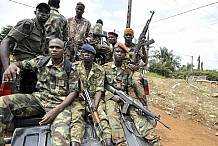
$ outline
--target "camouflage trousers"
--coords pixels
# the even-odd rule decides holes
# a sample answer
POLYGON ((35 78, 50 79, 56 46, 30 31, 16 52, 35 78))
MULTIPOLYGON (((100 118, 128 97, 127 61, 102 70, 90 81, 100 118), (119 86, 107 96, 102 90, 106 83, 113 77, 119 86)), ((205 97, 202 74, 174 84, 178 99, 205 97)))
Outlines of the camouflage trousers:
MULTIPOLYGON (((119 105, 115 102, 112 100, 108 100, 106 103, 106 113, 108 117, 110 126, 112 131, 112 139, 115 144, 116 142, 116 146, 127 146, 127 142, 125 136, 121 123, 121 119, 122 117, 120 113, 120 105, 119 105)), ((140 115, 136 112, 134 107, 132 107, 128 110, 130 111, 130 115, 132 119, 135 124, 137 130, 139 134, 139 136, 144 138, 153 146, 161 146, 160 141, 160 136, 157 135, 154 131, 154 129, 156 125, 156 123, 151 122, 145 117, 140 115)))
MULTIPOLYGON (((50 104, 45 98, 44 100, 40 98, 40 95, 26 94, 12 94, 12 95, 0 97, 0 110, 2 117, 0 120, 0 129, 2 134, 0 138, 0 146, 3 145, 3 141, 4 133, 7 132, 7 129, 10 123, 11 123, 14 116, 21 117, 27 117, 31 116, 40 115, 46 112, 47 112, 56 106, 61 103, 54 102, 50 104)), ((70 124, 71 116, 69 107, 63 111, 56 117, 51 125, 51 137, 52 137, 51 141, 51 145, 54 146, 69 146, 70 144, 70 124)))
MULTIPOLYGON (((76 100, 73 101, 71 107, 72 120, 71 121, 71 142, 76 142, 81 143, 84 135, 85 129, 85 122, 84 117, 86 110, 86 106, 84 101, 80 101, 76 99, 76 100)), ((103 133, 104 137, 101 136, 96 126, 95 129, 95 130, 97 134, 100 139, 100 141, 105 140, 103 139, 111 138, 111 130, 109 126, 108 119, 104 111, 105 106, 103 102, 104 101, 100 101, 99 106, 97 110, 100 121, 101 127, 102 125, 103 133)))
POLYGON ((143 77, 141 73, 137 71, 134 71, 132 74, 132 81, 133 87, 134 88, 130 89, 129 93, 131 97, 135 97, 135 94, 138 98, 138 99, 142 104, 147 106, 147 101, 144 88, 143 83, 143 77))

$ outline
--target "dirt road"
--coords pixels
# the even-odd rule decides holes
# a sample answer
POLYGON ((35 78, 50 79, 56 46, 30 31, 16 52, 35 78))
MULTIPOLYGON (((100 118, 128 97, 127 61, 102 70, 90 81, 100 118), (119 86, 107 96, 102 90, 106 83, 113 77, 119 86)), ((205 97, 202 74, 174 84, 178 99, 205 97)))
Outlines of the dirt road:
POLYGON ((166 129, 164 126, 159 123, 158 124, 157 129, 157 133, 159 133, 160 134, 162 138, 162 142, 163 146, 218 146, 218 136, 215 135, 217 131, 213 130, 209 130, 209 128, 205 126, 202 126, 197 123, 193 121, 182 121, 182 120, 178 118, 174 118, 171 116, 166 114, 162 111, 156 108, 150 106, 150 110, 161 116, 161 120, 171 128, 171 130, 166 129))

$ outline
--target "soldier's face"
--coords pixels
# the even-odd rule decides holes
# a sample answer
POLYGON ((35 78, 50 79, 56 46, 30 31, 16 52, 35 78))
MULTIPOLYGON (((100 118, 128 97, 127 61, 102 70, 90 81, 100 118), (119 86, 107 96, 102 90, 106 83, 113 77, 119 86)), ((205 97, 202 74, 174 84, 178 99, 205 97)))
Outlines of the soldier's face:
POLYGON ((130 43, 131 43, 134 36, 131 34, 125 34, 124 36, 125 42, 130 43))
POLYGON ((50 42, 49 45, 49 53, 51 57, 51 58, 56 59, 62 58, 64 53, 64 49, 61 43, 60 45, 58 42, 50 42))
POLYGON ((40 22, 44 22, 45 23, 48 19, 50 17, 50 13, 47 9, 42 7, 43 8, 37 8, 35 13, 36 15, 37 20, 40 22))
POLYGON ((126 54, 123 49, 122 49, 118 47, 116 49, 115 47, 114 53, 114 57, 115 61, 118 61, 119 62, 124 60, 126 55, 126 54))
POLYGON ((89 62, 93 61, 95 55, 91 52, 83 49, 82 52, 82 57, 84 62, 89 62))
POLYGON ((108 35, 108 42, 111 44, 116 44, 117 42, 117 37, 113 35, 108 35))
POLYGON ((76 9, 76 16, 79 18, 81 18, 84 12, 84 10, 80 8, 76 8, 75 11, 76 9))

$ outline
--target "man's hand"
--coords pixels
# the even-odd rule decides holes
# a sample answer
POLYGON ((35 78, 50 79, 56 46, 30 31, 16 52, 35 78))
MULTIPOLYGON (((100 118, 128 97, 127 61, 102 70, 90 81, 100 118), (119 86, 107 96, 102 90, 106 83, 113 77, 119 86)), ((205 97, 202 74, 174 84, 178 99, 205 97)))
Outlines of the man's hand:
POLYGON ((120 102, 121 98, 120 96, 116 95, 115 95, 112 97, 113 101, 118 102, 120 102))
POLYGON ((14 64, 12 64, 4 71, 3 76, 3 80, 6 81, 15 80, 18 74, 20 73, 20 69, 17 65, 13 63, 14 64))
POLYGON ((41 125, 43 125, 51 123, 57 116, 60 112, 59 108, 57 107, 55 108, 54 108, 45 114, 42 119, 39 123, 41 125))

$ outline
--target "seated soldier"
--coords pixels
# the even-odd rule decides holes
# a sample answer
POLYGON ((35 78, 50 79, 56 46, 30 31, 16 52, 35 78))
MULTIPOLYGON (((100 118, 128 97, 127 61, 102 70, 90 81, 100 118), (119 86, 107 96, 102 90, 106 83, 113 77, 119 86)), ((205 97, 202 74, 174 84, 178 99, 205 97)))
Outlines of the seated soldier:
MULTIPOLYGON (((0 56, 2 61, 3 69, 4 70, 8 67, 10 63, 9 60, 9 55, 12 49, 11 49, 10 45, 15 46, 14 50, 13 51, 13 56, 15 57, 16 61, 21 61, 25 59, 31 59, 36 57, 39 55, 45 55, 46 50, 45 45, 45 30, 44 25, 48 19, 50 15, 50 7, 45 3, 41 3, 36 6, 36 11, 34 11, 34 12, 36 16, 34 19, 24 19, 18 22, 16 26, 13 27, 4 39, 1 44, 0 56)), ((35 73, 28 70, 22 70, 20 74, 20 75, 22 79, 21 81, 20 92, 25 93, 30 93, 34 91, 35 91, 36 78, 36 74, 35 73)))
MULTIPOLYGON (((51 145, 60 146, 70 146, 70 123, 71 119, 70 106, 68 106, 77 95, 78 89, 78 81, 75 72, 74 68, 70 66, 72 71, 68 74, 64 67, 65 63, 69 60, 64 60, 63 56, 64 50, 64 43, 59 39, 52 39, 49 43, 49 50, 50 58, 48 58, 47 63, 43 67, 39 67, 39 64, 42 59, 46 57, 42 56, 39 56, 30 60, 29 59, 13 63, 6 69, 3 75, 4 80, 14 80, 17 76, 21 69, 31 69, 37 72, 38 83, 37 83, 38 91, 31 94, 14 94, 0 97, 0 109, 2 116, 0 120, 0 123, 3 135, 0 138, 0 142, 3 142, 4 134, 12 120, 14 116, 21 117, 28 117, 42 114, 46 112, 42 119, 39 123, 40 125, 51 124, 51 138, 51 145)), ((68 64, 72 64, 69 61, 68 64)), ((4 144, 0 143, 0 146, 4 144)))
MULTIPOLYGON (((116 47, 114 49, 114 61, 108 63, 103 66, 105 70, 106 74, 106 80, 105 78, 106 83, 118 90, 121 90, 125 92, 131 96, 131 97, 140 102, 140 97, 137 96, 136 91, 136 87, 133 76, 131 75, 132 73, 123 63, 123 62, 128 51, 125 45, 121 43, 118 43, 116 47)), ((118 146, 127 146, 127 142, 125 138, 123 129, 120 122, 121 115, 120 106, 121 97, 109 91, 106 91, 105 95, 106 113, 108 117, 110 126, 112 130, 112 139, 114 143, 118 146)), ((130 115, 130 116, 134 122, 137 130, 140 136, 140 137, 144 137, 149 143, 153 145, 158 146, 160 145, 159 141, 160 137, 154 133, 154 128, 153 123, 148 122, 148 121, 144 113, 139 110, 134 108, 135 107, 129 107, 128 111, 130 115)))
MULTIPOLYGON (((102 99, 101 101, 102 93, 103 91, 104 93, 104 83, 105 73, 102 67, 99 65, 93 62, 94 56, 95 58, 96 51, 92 45, 88 44, 84 44, 82 47, 82 61, 78 61, 74 63, 77 71, 78 77, 80 81, 80 89, 85 88, 89 93, 92 101, 97 110, 98 116, 99 114, 100 124, 101 125, 103 132, 101 136, 101 134, 98 130, 97 127, 95 127, 98 137, 99 135, 100 141, 105 144, 103 145, 110 146, 111 142, 111 130, 109 126, 108 119, 103 109, 104 109, 104 104, 102 99)), ((72 146, 79 146, 83 137, 85 125, 84 124, 84 120, 82 116, 84 112, 85 108, 85 102, 83 98, 81 93, 79 97, 83 100, 74 100, 78 102, 76 102, 72 103, 72 107, 71 112, 72 112, 71 133, 71 141, 72 146)), ((94 123, 97 121, 93 121, 94 123)))

